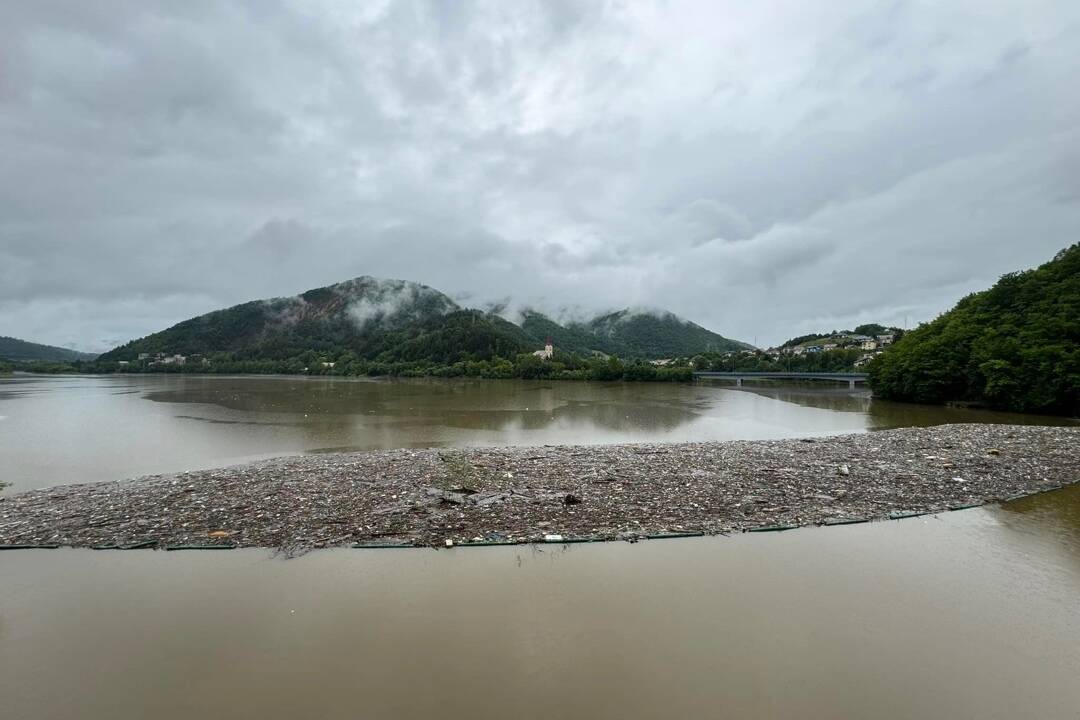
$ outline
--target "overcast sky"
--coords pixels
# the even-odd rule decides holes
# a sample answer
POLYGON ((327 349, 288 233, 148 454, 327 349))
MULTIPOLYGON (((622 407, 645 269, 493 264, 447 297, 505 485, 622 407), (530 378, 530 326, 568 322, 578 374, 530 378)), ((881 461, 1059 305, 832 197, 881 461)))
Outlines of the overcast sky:
POLYGON ((35 0, 0 4, 0 334, 97 351, 201 313, 251 299, 287 295, 364 274, 422 281, 471 306, 502 300, 566 313, 631 305, 667 308, 725 335, 765 345, 805 332, 873 321, 895 324, 927 320, 1008 271, 1035 266, 1080 237, 1080 2, 1035 0, 948 2, 561 2, 419 3, 251 2, 35 0))

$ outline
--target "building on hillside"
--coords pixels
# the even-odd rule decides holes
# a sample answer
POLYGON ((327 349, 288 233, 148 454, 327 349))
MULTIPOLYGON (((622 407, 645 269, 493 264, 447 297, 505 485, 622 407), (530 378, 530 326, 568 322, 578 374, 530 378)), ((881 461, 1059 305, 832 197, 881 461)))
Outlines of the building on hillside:
POLYGON ((537 357, 543 360, 548 360, 552 358, 554 350, 552 340, 549 336, 546 340, 544 349, 533 352, 533 356, 537 357))
POLYGON ((878 346, 877 341, 872 339, 866 339, 861 344, 861 348, 864 350, 876 350, 878 346))
POLYGON ((823 350, 827 351, 830 350, 836 349, 838 347, 837 343, 826 343, 821 346, 823 350))
POLYGON ((883 334, 877 336, 877 340, 879 344, 883 346, 891 344, 894 342, 895 334, 883 334))

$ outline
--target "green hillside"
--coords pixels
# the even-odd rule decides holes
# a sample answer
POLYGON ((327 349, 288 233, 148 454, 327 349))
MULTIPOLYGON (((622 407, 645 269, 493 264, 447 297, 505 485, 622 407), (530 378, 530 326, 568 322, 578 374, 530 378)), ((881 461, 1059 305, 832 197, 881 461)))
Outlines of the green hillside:
POLYGON ((336 358, 347 354, 351 358, 380 362, 417 361, 448 363, 466 359, 486 359, 509 356, 532 348, 532 343, 521 329, 499 318, 478 311, 462 309, 442 293, 417 283, 363 277, 291 297, 249 302, 184 321, 168 329, 128 343, 99 357, 100 362, 137 361, 141 355, 181 355, 222 362, 290 361, 300 366, 317 358, 336 358))
POLYGON ((520 326, 533 341, 540 346, 549 336, 556 347, 564 351, 588 356, 598 352, 606 354, 621 354, 618 347, 612 342, 599 337, 580 326, 563 326, 537 311, 525 311, 520 326))
POLYGON ((585 324, 571 325, 572 329, 594 335, 618 354, 629 357, 662 358, 693 355, 697 353, 747 349, 753 347, 745 343, 729 339, 668 312, 639 312, 626 309, 597 317, 585 324))
POLYGON ((30 342, 10 337, 0 336, 0 359, 21 362, 43 361, 48 362, 70 362, 93 359, 96 355, 63 348, 30 342))
POLYGON ((416 283, 363 277, 290 297, 254 301, 199 316, 121 346, 105 354, 84 369, 106 372, 202 372, 468 376, 583 379, 690 380, 689 369, 656 368, 648 359, 686 355, 717 349, 745 347, 670 314, 644 315, 621 311, 584 324, 563 326, 538 312, 526 311, 519 326, 492 313, 460 307, 440 291, 416 283), (551 359, 533 356, 551 337, 556 349, 551 359))
POLYGON ((1004 275, 991 289, 964 297, 952 310, 908 333, 869 366, 870 379, 876 396, 913 402, 976 401, 997 409, 1072 415, 1080 415, 1080 245, 1074 245, 1058 253, 1053 260, 1035 269, 1004 275))

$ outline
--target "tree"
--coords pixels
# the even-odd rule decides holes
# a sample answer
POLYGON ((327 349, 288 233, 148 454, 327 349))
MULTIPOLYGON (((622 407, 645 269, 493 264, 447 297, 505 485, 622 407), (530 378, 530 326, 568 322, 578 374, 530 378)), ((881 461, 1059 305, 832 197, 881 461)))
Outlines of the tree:
POLYGON ((915 402, 974 401, 1002 410, 1073 415, 1080 414, 1080 244, 1062 250, 1053 260, 1033 270, 1005 275, 991 289, 965 297, 950 311, 906 334, 869 366, 870 380, 876 394, 885 398, 915 402))

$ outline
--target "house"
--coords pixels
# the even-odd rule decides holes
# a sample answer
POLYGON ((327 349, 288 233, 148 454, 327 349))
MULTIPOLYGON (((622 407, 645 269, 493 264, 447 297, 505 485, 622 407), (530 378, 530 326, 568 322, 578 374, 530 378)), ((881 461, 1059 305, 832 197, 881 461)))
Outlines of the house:
POLYGON ((164 364, 169 364, 184 365, 186 361, 187 357, 179 354, 173 354, 175 355, 165 357, 160 361, 164 364))
POLYGON ((839 346, 835 343, 826 343, 821 346, 823 350, 827 351, 835 349, 839 346))
POLYGON ((894 342, 895 334, 884 334, 877 336, 877 340, 881 346, 888 345, 894 342))
POLYGON ((553 344, 551 338, 547 337, 544 349, 533 352, 533 356, 537 357, 543 360, 550 360, 553 356, 553 344))
POLYGON ((137 359, 140 361, 144 361, 149 359, 151 354, 143 352, 145 353, 139 353, 137 359))
POLYGON ((877 349, 878 345, 877 341, 872 339, 866 339, 861 344, 861 348, 864 350, 873 350, 877 349))
POLYGON ((799 346, 795 346, 791 351, 793 355, 801 355, 806 352, 806 348, 799 346))

